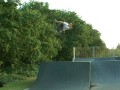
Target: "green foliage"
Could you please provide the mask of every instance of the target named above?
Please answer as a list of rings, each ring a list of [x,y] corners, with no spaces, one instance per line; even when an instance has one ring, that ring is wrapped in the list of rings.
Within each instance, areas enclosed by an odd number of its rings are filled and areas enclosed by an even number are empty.
[[[35,78],[31,77],[33,78],[28,78],[23,80],[10,82],[5,84],[5,86],[1,88],[0,89],[1,90],[23,90],[30,87],[34,82],[36,78]]]
[[[13,74],[1,73],[0,76],[0,80],[6,83],[17,80],[22,80],[26,78],[26,77],[21,76],[17,74]]]
[[[116,57],[120,57],[120,45],[119,42],[117,46],[116,49],[114,49],[112,50],[116,53],[114,53]]]
[[[49,23],[45,20],[47,20],[45,15],[43,14],[43,10],[46,10],[48,7],[46,2],[45,6],[43,3],[34,2],[30,2],[30,3],[24,6],[21,10],[23,12],[28,13],[23,15],[26,17],[22,20],[25,20],[25,21],[22,22],[23,25],[22,26],[25,24],[23,24],[24,22],[28,25],[24,25],[27,27],[25,28],[29,28],[32,27],[31,33],[33,36],[33,33],[36,37],[36,39],[38,39],[40,41],[38,45],[40,46],[41,44],[41,49],[38,50],[42,53],[42,60],[50,60],[53,56],[57,55],[58,50],[62,47],[60,46],[59,41],[60,40],[55,37],[54,27],[50,24],[52,23]],[[26,18],[28,20],[28,24],[26,23]],[[28,17],[29,15],[29,19]]]
[[[26,5],[25,8],[23,7],[19,10],[13,6],[12,5],[8,8],[11,8],[9,9],[3,6],[0,6],[4,9],[6,10],[2,11],[1,12],[0,16],[3,18],[0,18],[1,23],[0,34],[0,43],[1,49],[0,51],[1,55],[0,59],[3,63],[2,67],[10,67],[14,68],[18,66],[18,67],[22,64],[29,64],[31,65],[38,62],[46,60],[49,60],[56,55],[58,51],[61,47],[59,43],[59,39],[56,38],[53,30],[53,26],[49,23],[46,22],[46,17],[44,16],[37,10],[26,8],[30,5]],[[10,3],[8,2],[4,3],[6,4]]]
[[[49,20],[50,23],[51,21],[51,24],[54,19],[61,20],[65,20],[65,21],[73,23],[73,29],[69,31],[66,31],[65,34],[60,35],[59,37],[62,43],[61,42],[62,46],[62,50],[60,50],[58,54],[55,58],[56,58],[55,60],[59,59],[60,60],[72,60],[73,55],[72,54],[72,48],[75,47],[82,47],[97,46],[101,46],[105,47],[105,46],[104,42],[100,39],[100,34],[97,30],[93,29],[94,28],[90,25],[85,23],[85,21],[81,20],[75,12],[66,11],[56,10],[51,10],[48,15],[47,17]]]
[[[13,68],[11,67],[12,68],[7,68],[3,71],[2,72],[0,71],[1,72],[0,75],[0,80],[6,82],[7,83],[12,81],[21,80],[22,80],[29,77],[36,77],[38,72],[38,65],[33,64],[35,65],[26,65],[24,64],[20,67]]]
[[[20,4],[19,0],[9,0],[6,2],[0,2],[0,68],[2,68],[1,72],[5,70],[9,73],[12,73],[14,70],[14,73],[19,74],[25,75],[26,74],[28,76],[32,74],[34,75],[34,71],[29,73],[29,70],[42,61],[59,60],[63,60],[63,61],[67,60],[71,60],[73,56],[72,53],[72,48],[75,47],[82,47],[97,46],[101,46],[105,47],[105,46],[104,42],[100,39],[100,34],[97,30],[93,29],[91,25],[87,24],[74,12],[62,10],[51,10],[49,9],[49,5],[46,1],[46,3],[40,2],[31,2],[23,4],[18,8],[19,2]],[[73,23],[73,29],[64,33],[58,34],[56,34],[56,25],[54,21],[55,19],[60,20],[65,20],[65,21]],[[28,68],[28,73],[27,71]],[[25,70],[26,72],[23,71]]]

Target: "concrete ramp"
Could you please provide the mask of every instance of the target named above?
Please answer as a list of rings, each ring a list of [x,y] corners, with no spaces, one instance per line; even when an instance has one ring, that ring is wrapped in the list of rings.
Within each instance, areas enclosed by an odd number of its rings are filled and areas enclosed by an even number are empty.
[[[120,60],[120,57],[102,57],[100,58],[75,58],[75,61],[109,61],[116,60]]]
[[[89,90],[90,82],[89,83],[90,67],[90,62],[44,62],[46,63],[41,63],[39,73],[37,77],[36,81],[32,87],[31,86],[30,90]]]
[[[115,60],[113,61],[93,61],[91,64],[91,86],[90,90],[120,90],[120,61]]]

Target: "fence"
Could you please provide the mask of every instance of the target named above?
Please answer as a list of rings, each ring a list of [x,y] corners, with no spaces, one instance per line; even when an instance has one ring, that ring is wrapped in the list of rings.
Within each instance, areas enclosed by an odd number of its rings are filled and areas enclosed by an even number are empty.
[[[98,57],[96,58],[103,57],[115,57],[120,56],[120,49],[109,49],[102,47],[74,47],[73,50],[73,54],[74,58],[72,59],[79,58],[93,58]]]

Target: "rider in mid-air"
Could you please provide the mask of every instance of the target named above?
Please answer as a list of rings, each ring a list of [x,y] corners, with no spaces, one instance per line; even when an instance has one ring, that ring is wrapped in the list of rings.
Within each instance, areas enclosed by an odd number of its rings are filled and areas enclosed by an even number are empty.
[[[59,24],[59,30],[57,31],[62,32],[64,32],[66,30],[71,30],[73,28],[73,24],[72,23],[68,23],[64,21],[59,21],[55,20],[55,22]]]

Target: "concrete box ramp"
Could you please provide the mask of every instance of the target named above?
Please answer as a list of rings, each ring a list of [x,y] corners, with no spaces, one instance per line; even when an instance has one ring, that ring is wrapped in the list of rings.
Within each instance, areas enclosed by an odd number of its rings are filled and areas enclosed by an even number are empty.
[[[44,62],[46,63],[41,63],[39,73],[37,77],[36,81],[32,87],[31,86],[30,90],[89,90],[90,82],[89,83],[90,67],[90,62]]]
[[[93,61],[91,64],[91,85],[90,90],[120,90],[120,61]]]
[[[115,60],[120,60],[120,57],[103,57],[101,58],[75,58],[75,61],[109,61],[112,60],[110,61]]]

